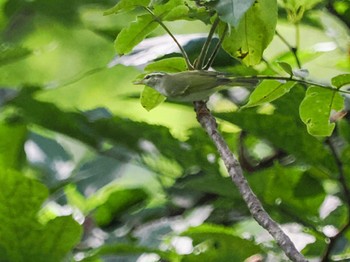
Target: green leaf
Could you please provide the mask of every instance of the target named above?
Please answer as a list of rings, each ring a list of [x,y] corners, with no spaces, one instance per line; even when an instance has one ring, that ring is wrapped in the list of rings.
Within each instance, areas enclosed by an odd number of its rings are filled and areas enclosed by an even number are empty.
[[[265,80],[260,84],[259,84],[249,97],[249,101],[248,102],[243,108],[247,107],[251,107],[263,104],[275,100],[290,91],[290,90],[295,84],[294,82],[290,82],[282,83],[278,81],[274,80]]]
[[[248,0],[244,1],[238,0],[219,0],[214,7],[218,14],[221,20],[225,22],[234,27],[237,27],[241,19],[248,9],[253,5],[254,1],[255,0]]]
[[[300,161],[317,167],[321,166],[325,170],[330,170],[330,174],[334,174],[335,164],[332,156],[324,146],[322,142],[310,135],[304,127],[304,123],[300,120],[299,111],[299,105],[304,97],[304,92],[300,86],[294,88],[288,93],[279,99],[273,102],[276,108],[272,115],[260,114],[252,108],[245,109],[238,112],[222,113],[214,114],[217,116],[240,127],[249,133],[259,138],[267,140],[276,148],[293,155]]]
[[[174,58],[168,58],[157,61],[149,64],[145,67],[144,71],[149,72],[169,72],[173,73],[185,71],[187,70],[187,66],[184,58],[176,57],[172,57]]]
[[[289,21],[293,23],[298,23],[303,17],[306,10],[309,10],[319,3],[323,1],[321,0],[294,0],[292,1],[280,1],[280,2],[287,12]]]
[[[116,14],[118,13],[132,10],[139,6],[143,6],[145,7],[149,5],[150,1],[151,0],[120,0],[115,6],[103,12],[105,13],[102,14],[107,15]]]
[[[289,213],[297,215],[307,221],[308,220],[319,216],[319,209],[326,195],[322,185],[322,180],[314,178],[307,172],[303,172],[300,168],[292,167],[284,167],[276,164],[275,166],[259,173],[258,175],[263,177],[266,182],[264,186],[264,201],[272,205],[276,205],[276,200],[280,201],[278,208],[281,210],[285,210]]]
[[[332,133],[336,123],[330,123],[330,115],[332,110],[340,111],[344,106],[344,99],[336,90],[332,90],[321,88],[314,86],[310,86],[307,91],[304,99],[300,105],[300,116],[303,122],[307,125],[307,129],[310,134],[317,136],[330,136]]]
[[[251,8],[247,11],[237,27],[230,30],[223,42],[223,49],[232,56],[240,59],[247,65],[255,65],[259,63],[265,49],[271,41],[274,35],[277,21],[277,4],[276,0],[260,0],[255,2]],[[222,32],[224,26],[222,23],[220,27]]]
[[[277,62],[280,67],[288,74],[291,76],[293,76],[293,70],[290,64],[289,64],[285,62]]]
[[[48,196],[48,190],[44,185],[34,180],[28,178],[14,171],[6,170],[0,170],[0,237],[0,248],[1,252],[0,257],[0,261],[39,261],[62,261],[64,256],[79,242],[82,231],[81,226],[71,217],[58,217],[52,220],[45,225],[40,224],[37,219],[37,213],[40,207]]]
[[[2,66],[9,63],[14,62],[20,59],[22,59],[28,56],[32,53],[32,51],[26,48],[19,46],[12,45],[6,44],[1,44],[0,47],[0,66]]]
[[[155,5],[154,4],[154,9],[153,11],[156,16],[160,19],[164,21],[172,21],[182,19],[188,19],[188,15],[189,9],[183,0],[169,0],[171,1],[167,1],[167,3],[163,4],[163,3]]]
[[[115,47],[118,54],[121,55],[128,53],[138,44],[149,34],[158,27],[158,23],[155,21],[153,16],[149,14],[138,16],[136,21],[132,22],[129,26],[123,29],[118,35],[115,42]]]
[[[331,81],[332,85],[339,89],[341,87],[345,85],[350,84],[350,74],[342,74],[332,78]]]
[[[139,188],[132,189],[123,189],[115,190],[114,192],[110,193],[107,199],[103,204],[98,207],[94,213],[94,217],[97,224],[101,226],[105,226],[109,224],[112,220],[117,218],[125,212],[129,211],[130,209],[143,203],[148,199],[148,195],[143,189]]]
[[[141,94],[141,105],[148,111],[152,110],[153,109],[166,100],[166,97],[161,94],[157,91],[150,87],[146,86],[145,86],[143,91]]]
[[[195,246],[201,246],[203,247],[202,251],[197,254],[191,254],[185,257],[185,261],[207,261],[211,262],[220,261],[242,261],[255,254],[262,252],[261,248],[252,241],[246,240],[234,235],[234,230],[231,228],[217,225],[203,224],[203,225],[189,229],[181,235],[188,236],[192,239]],[[232,250],[236,250],[233,253]]]
[[[25,125],[16,124],[12,125],[0,122],[0,166],[4,167],[15,168],[19,168],[21,159],[24,159],[24,152],[23,148],[27,137],[27,129]]]

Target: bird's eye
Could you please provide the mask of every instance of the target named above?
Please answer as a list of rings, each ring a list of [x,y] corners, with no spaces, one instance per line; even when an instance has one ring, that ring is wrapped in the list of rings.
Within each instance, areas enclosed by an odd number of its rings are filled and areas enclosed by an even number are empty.
[[[150,79],[151,77],[151,75],[147,75],[143,78],[146,80]]]

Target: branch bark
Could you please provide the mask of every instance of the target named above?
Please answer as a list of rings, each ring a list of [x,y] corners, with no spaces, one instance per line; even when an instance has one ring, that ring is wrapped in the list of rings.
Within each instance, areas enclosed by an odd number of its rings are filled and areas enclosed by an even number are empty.
[[[220,155],[224,162],[230,176],[231,176],[232,180],[237,187],[242,197],[246,203],[250,212],[256,221],[271,234],[288,258],[296,262],[306,262],[307,260],[303,256],[296,248],[288,236],[284,233],[280,227],[267,213],[264,209],[261,203],[251,189],[246,179],[243,174],[241,166],[237,158],[233,155],[224,139],[217,129],[216,119],[212,116],[206,105],[206,102],[200,101],[194,103],[194,105],[198,121],[206,131],[214,143]]]

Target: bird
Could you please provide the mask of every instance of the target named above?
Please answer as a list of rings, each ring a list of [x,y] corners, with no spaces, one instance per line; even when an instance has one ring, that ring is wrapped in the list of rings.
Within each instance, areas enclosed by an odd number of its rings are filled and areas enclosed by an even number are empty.
[[[254,86],[258,83],[257,79],[230,76],[224,73],[214,71],[200,70],[193,70],[191,71],[185,71],[176,73],[156,72],[150,73],[144,76],[143,80],[135,81],[134,84],[143,84],[157,90],[159,93],[172,100],[186,102],[206,100],[222,86],[237,86],[250,87]]]

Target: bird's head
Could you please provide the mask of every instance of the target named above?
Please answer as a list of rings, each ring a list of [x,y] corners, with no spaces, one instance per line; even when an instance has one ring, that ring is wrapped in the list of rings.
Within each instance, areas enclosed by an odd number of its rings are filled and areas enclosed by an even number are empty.
[[[162,81],[166,75],[166,73],[156,72],[157,73],[152,73],[145,75],[143,79],[138,81],[135,81],[134,84],[143,84],[153,88],[160,86]]]

